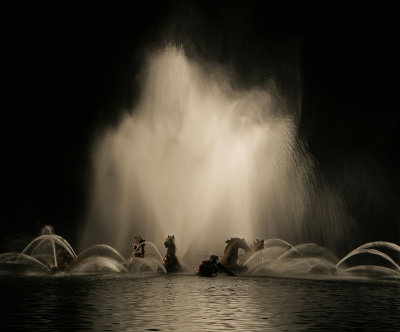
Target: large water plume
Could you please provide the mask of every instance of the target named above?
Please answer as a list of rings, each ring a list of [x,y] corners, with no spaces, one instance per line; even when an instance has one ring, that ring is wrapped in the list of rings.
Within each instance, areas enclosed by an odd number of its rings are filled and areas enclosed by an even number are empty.
[[[310,239],[329,246],[329,238],[335,241],[342,231],[340,223],[341,204],[339,199],[314,172],[314,163],[296,137],[296,126],[288,105],[272,79],[265,86],[241,91],[233,88],[229,76],[220,68],[203,65],[186,57],[183,50],[173,47],[168,47],[150,56],[144,73],[141,96],[134,109],[126,112],[117,125],[106,130],[95,145],[93,160],[94,169],[91,207],[84,242],[107,242],[119,249],[125,248],[138,233],[147,240],[158,243],[168,234],[175,234],[179,257],[222,252],[225,240],[232,236],[239,236],[247,239],[281,237],[294,242]]]

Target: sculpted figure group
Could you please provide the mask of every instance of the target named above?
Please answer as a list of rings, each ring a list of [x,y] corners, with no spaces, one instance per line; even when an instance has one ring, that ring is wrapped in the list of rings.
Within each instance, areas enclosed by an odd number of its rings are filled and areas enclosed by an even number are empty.
[[[243,263],[254,253],[264,248],[264,240],[256,239],[250,248],[244,239],[235,237],[225,241],[226,245],[222,259],[220,261],[218,255],[211,255],[208,260],[201,261],[196,271],[196,275],[210,277],[215,276],[220,272],[233,276],[245,270]],[[182,267],[176,255],[176,247],[174,234],[173,236],[168,235],[164,242],[164,245],[167,250],[162,262],[167,273],[172,273],[181,271]],[[136,257],[144,258],[144,252],[145,240],[138,236],[136,236],[133,246],[132,260]],[[239,259],[239,249],[243,249],[245,251],[245,255]]]
[[[215,276],[220,272],[233,276],[246,270],[246,268],[244,264],[248,258],[256,252],[264,248],[264,240],[256,240],[250,247],[243,238],[234,237],[225,241],[226,245],[224,250],[224,254],[221,259],[216,255],[211,255],[209,259],[201,261],[196,271],[196,275],[208,277]],[[81,264],[85,264],[85,259],[74,257],[64,248],[59,247],[55,252],[55,258],[48,262],[49,269],[54,272],[63,271],[67,271]],[[175,235],[168,235],[164,242],[164,245],[167,251],[165,255],[162,259],[162,263],[167,273],[175,273],[184,270],[176,255],[177,248],[175,242]],[[132,246],[132,253],[130,261],[126,266],[128,270],[133,270],[139,266],[142,271],[147,269],[151,270],[142,259],[144,259],[146,242],[141,236],[136,236]],[[239,257],[239,249],[244,250],[245,254]]]
[[[227,240],[224,242],[227,244],[224,250],[224,255],[220,261],[217,255],[211,255],[209,260],[202,261],[195,273],[200,276],[215,276],[219,272],[223,272],[231,276],[233,276],[245,270],[245,266],[242,265],[249,257],[257,251],[264,249],[264,240],[257,239],[253,243],[252,247],[249,247],[243,238],[239,238],[235,237]],[[243,249],[246,253],[239,261],[239,249]]]

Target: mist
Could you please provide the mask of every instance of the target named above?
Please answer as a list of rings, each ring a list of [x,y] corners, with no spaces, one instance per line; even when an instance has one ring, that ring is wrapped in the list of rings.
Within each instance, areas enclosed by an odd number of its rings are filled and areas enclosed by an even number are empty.
[[[183,48],[168,46],[149,55],[142,73],[140,98],[133,108],[124,112],[117,124],[108,128],[101,134],[93,148],[93,181],[91,189],[91,203],[82,242],[83,247],[98,242],[106,242],[124,251],[138,233],[147,240],[160,244],[167,235],[175,235],[179,255],[189,260],[222,251],[226,239],[236,235],[247,239],[279,237],[297,243],[311,241],[331,247],[341,245],[348,227],[341,198],[337,191],[319,175],[313,159],[297,136],[296,110],[291,108],[292,102],[284,98],[286,92],[277,86],[273,77],[261,86],[238,90],[227,70],[221,66],[208,64],[186,56]]]

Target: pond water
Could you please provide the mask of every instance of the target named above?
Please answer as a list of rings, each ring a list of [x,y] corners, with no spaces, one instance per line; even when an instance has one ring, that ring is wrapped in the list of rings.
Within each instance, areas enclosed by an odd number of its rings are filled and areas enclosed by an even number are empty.
[[[212,278],[204,278],[189,274],[169,275],[136,275],[128,273],[62,274],[0,274],[0,295],[2,320],[0,330],[19,329],[34,331],[81,330],[106,331],[315,331],[330,330],[379,331],[400,331],[400,283],[396,281],[382,281],[367,279],[344,280],[332,279],[310,279],[246,276],[230,277],[222,275]]]

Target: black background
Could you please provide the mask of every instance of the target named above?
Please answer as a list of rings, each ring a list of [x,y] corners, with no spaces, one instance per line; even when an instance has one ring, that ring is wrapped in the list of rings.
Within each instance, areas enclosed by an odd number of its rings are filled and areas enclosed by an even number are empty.
[[[271,73],[281,78],[280,82],[294,103],[301,101],[298,114],[299,135],[317,161],[320,171],[343,195],[348,212],[359,226],[354,231],[354,245],[371,240],[385,240],[399,242],[400,232],[399,183],[399,124],[398,105],[399,73],[398,28],[394,9],[374,6],[353,8],[338,4],[330,6],[273,6],[266,2],[244,1],[204,1],[200,2],[165,1],[136,3],[125,5],[82,2],[74,7],[66,4],[28,5],[18,4],[1,9],[1,104],[2,180],[1,237],[20,232],[35,234],[42,224],[53,224],[58,233],[74,244],[85,219],[90,179],[90,158],[91,144],[104,128],[116,122],[121,110],[133,106],[140,85],[137,79],[146,52],[171,41],[185,45],[189,53],[211,62],[231,68],[238,88],[261,84]]]

